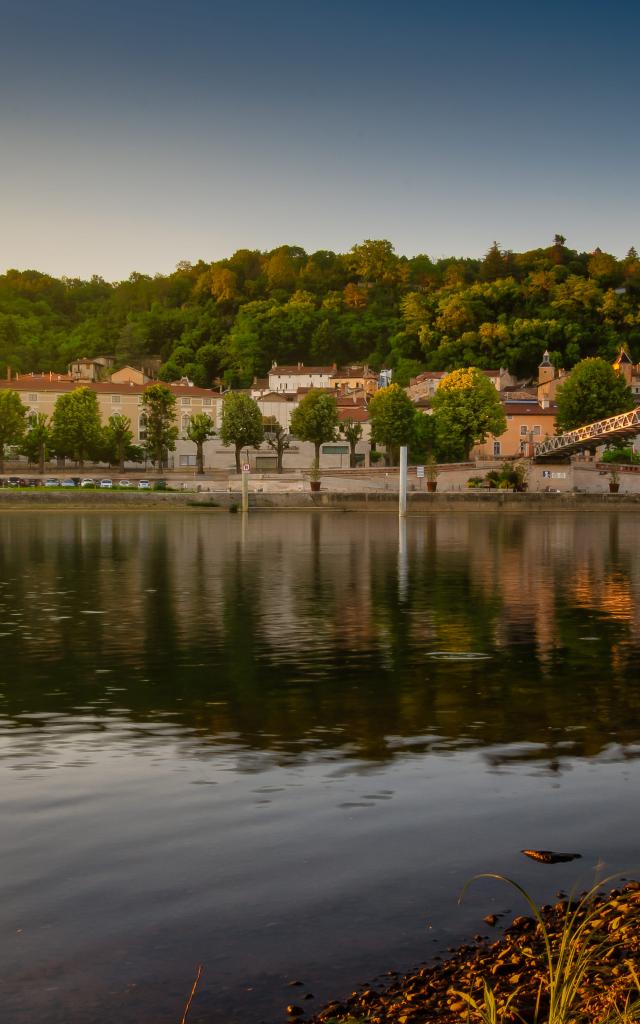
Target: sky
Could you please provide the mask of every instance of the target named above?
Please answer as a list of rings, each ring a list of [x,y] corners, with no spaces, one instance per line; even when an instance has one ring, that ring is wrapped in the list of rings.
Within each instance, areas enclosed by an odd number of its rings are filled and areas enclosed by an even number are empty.
[[[282,244],[344,252],[365,238],[389,238],[400,255],[481,256],[494,240],[516,252],[548,244],[561,232],[571,247],[590,252],[597,246],[618,256],[640,243],[640,121],[639,3],[584,0],[523,0],[444,3],[430,0],[179,0],[0,0],[0,270],[30,268],[60,276],[122,280],[132,273],[169,273],[179,261],[218,260],[241,248],[268,250]]]

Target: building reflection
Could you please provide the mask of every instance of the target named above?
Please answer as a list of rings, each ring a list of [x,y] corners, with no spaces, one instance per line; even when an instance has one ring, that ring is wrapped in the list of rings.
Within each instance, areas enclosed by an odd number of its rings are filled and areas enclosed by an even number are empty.
[[[627,514],[521,516],[474,513],[410,518],[399,536],[396,517],[384,515],[262,514],[246,518],[223,514],[19,514],[6,514],[1,524],[0,649],[3,661],[0,713],[7,728],[26,730],[36,743],[44,738],[52,714],[106,728],[122,720],[170,730],[172,740],[199,751],[222,748],[265,754],[278,761],[331,755],[376,762],[423,751],[477,746],[495,767],[534,762],[557,768],[567,756],[595,756],[607,751],[630,757],[640,738],[640,699],[636,694],[640,568],[633,517]],[[486,660],[465,660],[472,653],[487,655]]]

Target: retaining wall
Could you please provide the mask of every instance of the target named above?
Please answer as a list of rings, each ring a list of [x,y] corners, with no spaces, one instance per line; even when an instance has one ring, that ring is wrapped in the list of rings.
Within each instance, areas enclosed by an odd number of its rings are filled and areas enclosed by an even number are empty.
[[[151,492],[137,493],[98,491],[0,491],[0,509],[85,510],[117,509],[134,511],[183,509],[227,511],[231,506],[239,507],[241,500],[240,491],[200,494],[185,492]],[[418,492],[408,493],[408,514],[439,512],[444,510],[475,511],[567,511],[640,510],[640,494],[525,493],[521,494],[503,491],[472,491],[428,494]],[[384,491],[356,492],[321,491],[316,493],[298,491],[277,493],[251,492],[249,496],[250,509],[304,509],[397,512],[398,498],[397,493]]]

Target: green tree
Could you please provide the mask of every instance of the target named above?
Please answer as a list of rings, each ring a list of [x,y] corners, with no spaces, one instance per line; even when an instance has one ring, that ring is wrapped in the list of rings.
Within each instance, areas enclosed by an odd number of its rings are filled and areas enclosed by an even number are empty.
[[[362,438],[363,431],[362,423],[360,423],[349,418],[341,422],[340,429],[340,433],[348,443],[350,448],[350,468],[356,468],[356,449],[358,441]]]
[[[283,459],[284,451],[290,449],[290,439],[289,435],[285,429],[274,416],[263,417],[263,423],[267,444],[276,452],[277,460],[277,472],[282,474],[283,468]]]
[[[175,443],[178,436],[178,429],[175,423],[175,415],[176,399],[168,386],[161,384],[154,384],[145,389],[142,398],[142,406],[146,420],[146,434],[145,449],[157,468],[161,469],[166,460],[167,452],[175,450]]]
[[[606,360],[599,358],[587,358],[576,364],[566,382],[557,391],[557,405],[556,432],[560,433],[630,410],[635,406],[631,390],[623,376],[618,374]]]
[[[474,445],[484,442],[488,433],[499,437],[506,429],[507,423],[498,393],[488,377],[475,367],[451,371],[442,381],[432,399],[435,421],[436,436],[439,452],[453,460],[459,458],[467,460]]]
[[[374,394],[369,404],[369,411],[372,439],[386,447],[390,464],[397,464],[400,446],[409,445],[413,439],[415,422],[415,408],[410,398],[399,385],[394,383]]]
[[[95,460],[100,459],[103,443],[103,435],[96,393],[87,387],[81,387],[59,396],[56,402],[52,418],[53,446],[58,457],[73,459],[82,468],[86,459]]]
[[[204,475],[204,456],[203,451],[205,441],[215,434],[214,422],[209,415],[204,413],[197,413],[191,417],[187,430],[187,436],[196,446],[197,475]]]
[[[262,414],[257,403],[247,395],[236,392],[229,392],[224,396],[220,434],[220,438],[224,446],[234,446],[235,454],[236,472],[240,473],[241,469],[240,456],[243,447],[258,447],[263,440],[264,432]]]
[[[44,474],[45,464],[52,440],[52,430],[50,421],[45,413],[32,413],[28,420],[27,430],[24,436],[21,447],[22,452],[28,459],[30,463],[38,463],[38,473]]]
[[[109,419],[104,431],[105,446],[107,459],[110,464],[117,463],[121,472],[124,472],[125,464],[133,438],[130,418],[121,414],[113,414]]]
[[[394,252],[394,248],[391,242],[385,239],[377,240],[367,239],[363,242],[353,246],[351,251],[352,255],[351,262],[355,271],[361,279],[380,284],[391,284],[395,282],[398,274],[398,258]]]
[[[481,270],[481,277],[485,280],[490,281],[505,276],[508,272],[507,262],[504,253],[500,250],[498,242],[494,241],[485,256]]]
[[[23,404],[17,392],[11,389],[0,391],[0,473],[4,472],[5,449],[7,445],[19,445],[24,435],[27,409]]]
[[[410,458],[412,463],[424,464],[438,455],[436,435],[436,424],[434,416],[415,409],[414,427],[410,450]]]
[[[338,425],[338,416],[336,398],[326,390],[312,389],[301,399],[291,416],[290,427],[292,434],[300,440],[313,443],[315,448],[314,467],[319,468],[320,450],[322,444],[334,440]]]

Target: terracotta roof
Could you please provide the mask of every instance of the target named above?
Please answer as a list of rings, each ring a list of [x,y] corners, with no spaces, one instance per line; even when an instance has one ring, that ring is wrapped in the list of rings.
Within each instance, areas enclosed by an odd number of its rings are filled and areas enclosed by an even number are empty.
[[[413,377],[412,383],[419,383],[425,380],[433,379],[438,380],[442,379],[443,377],[447,375],[447,371],[425,371],[414,378]]]
[[[276,365],[272,366],[269,372],[270,377],[272,374],[281,375],[306,375],[313,374],[332,375],[337,369],[335,364],[330,366],[306,366],[302,365],[288,366],[280,366]]]
[[[506,397],[506,400],[528,400],[535,403],[537,400],[537,387],[524,387],[510,386],[502,389],[502,395]]]
[[[554,403],[544,409],[539,403],[528,401],[511,401],[503,401],[502,406],[506,415],[530,416],[555,416],[557,412],[557,407]]]
[[[358,405],[367,405],[367,395],[361,388],[357,391],[353,391],[348,393],[340,392],[336,393],[335,398],[338,406],[348,406],[352,407]]]
[[[297,388],[296,393],[299,396],[303,396],[307,394],[312,391],[320,391],[324,393],[335,394],[335,389],[329,386],[323,387],[314,386],[314,387],[305,386],[301,386]]]
[[[332,375],[333,378],[344,379],[362,378],[371,379],[377,379],[378,375],[376,374],[367,367],[361,366],[356,366],[354,367],[347,367],[336,370]]]
[[[99,394],[141,394],[155,384],[164,382],[149,382],[143,385],[127,383],[101,382],[73,380],[66,376],[49,380],[49,376],[24,376],[10,380],[0,380],[0,388],[22,391],[70,392],[81,387],[86,387]],[[194,386],[167,384],[173,394],[177,397],[203,397],[221,399],[220,393]]]
[[[41,382],[50,380],[55,381],[71,381],[77,379],[66,373],[57,373],[53,371],[48,372],[15,374],[11,382],[22,381]]]
[[[272,391],[262,395],[255,400],[259,402],[290,402],[294,400],[295,396],[290,393],[282,392],[274,392]]]
[[[369,419],[368,410],[361,406],[357,406],[353,407],[338,407],[338,417],[340,422],[344,422],[348,420],[352,420],[355,422],[367,422]]]
[[[425,371],[412,379],[411,383],[419,383],[422,381],[431,379],[436,380],[442,379],[449,374],[450,371]],[[489,377],[500,377],[500,370],[488,369],[490,370],[481,370],[480,372]]]

